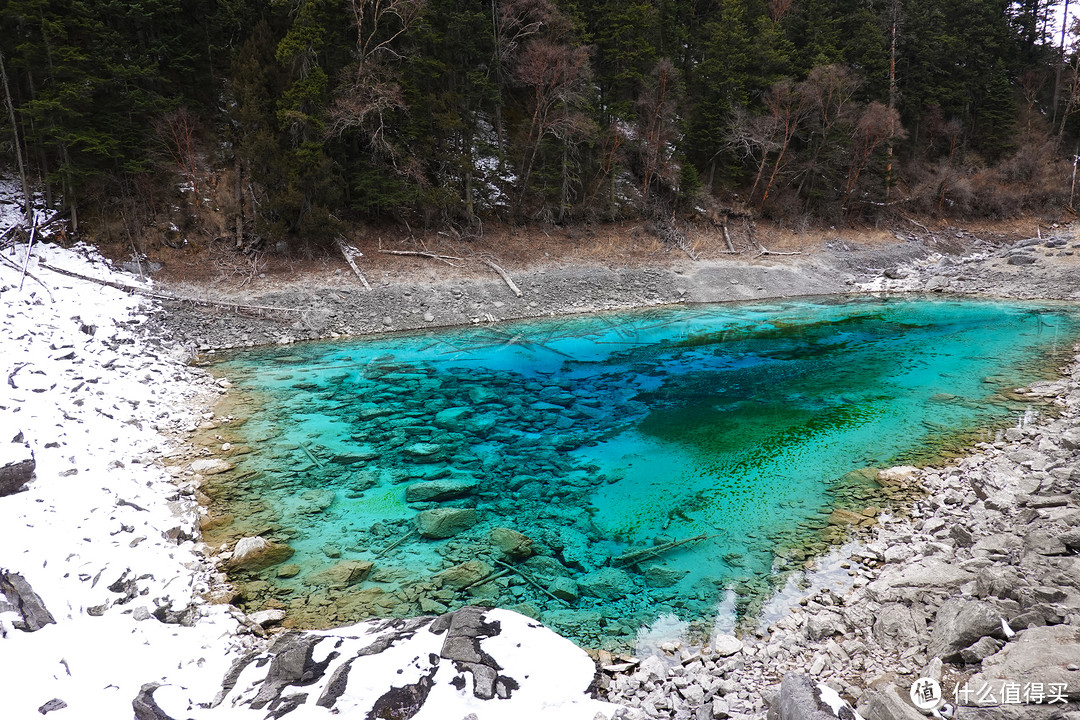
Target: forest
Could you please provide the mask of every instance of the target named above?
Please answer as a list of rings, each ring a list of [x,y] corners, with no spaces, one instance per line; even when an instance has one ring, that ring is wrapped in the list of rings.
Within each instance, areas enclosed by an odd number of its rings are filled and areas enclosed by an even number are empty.
[[[874,223],[895,215],[1004,218],[1031,211],[1071,210],[1080,103],[1080,59],[1061,20],[1058,0],[298,0],[6,0],[0,8],[0,73],[5,104],[0,132],[0,163],[46,206],[68,214],[73,231],[156,234],[167,244],[192,235],[234,237],[238,248],[283,242],[322,243],[361,223],[448,229],[467,237],[488,222],[564,224],[638,217],[657,219],[738,213],[793,222]]]

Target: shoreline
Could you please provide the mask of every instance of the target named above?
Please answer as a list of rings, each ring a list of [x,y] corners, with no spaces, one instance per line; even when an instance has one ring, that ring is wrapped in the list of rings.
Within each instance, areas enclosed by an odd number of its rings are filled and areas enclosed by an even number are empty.
[[[751,681],[754,670],[763,666],[765,662],[776,663],[778,657],[783,662],[788,662],[789,666],[793,668],[813,669],[820,664],[819,672],[832,671],[838,657],[843,658],[847,653],[849,664],[853,654],[844,649],[847,639],[842,639],[838,642],[834,641],[831,645],[825,638],[833,639],[829,634],[822,635],[828,629],[825,620],[814,620],[814,627],[819,628],[810,635],[821,635],[820,639],[805,645],[797,662],[793,653],[788,659],[783,657],[783,646],[777,651],[779,633],[774,633],[773,638],[766,642],[751,641],[747,638],[740,642],[740,648],[726,655],[722,655],[721,650],[725,653],[735,645],[729,642],[725,648],[714,648],[717,652],[711,657],[700,656],[694,659],[679,658],[687,662],[682,662],[677,665],[685,671],[688,667],[693,669],[690,675],[701,680],[687,683],[675,678],[686,678],[686,672],[677,675],[667,671],[662,672],[658,663],[650,662],[649,658],[640,659],[640,663],[634,665],[630,668],[624,668],[621,674],[613,672],[602,673],[604,677],[609,677],[609,683],[619,686],[613,691],[608,690],[608,697],[616,699],[625,698],[628,705],[632,705],[636,702],[640,710],[639,714],[630,713],[628,717],[681,717],[684,712],[691,712],[687,705],[697,703],[697,707],[707,707],[712,717],[739,717],[740,713],[747,714],[751,717],[760,717],[765,707],[765,698],[774,688],[775,675],[762,675],[760,682],[756,681],[755,687],[760,687],[761,691],[756,698],[745,698],[750,701],[745,703],[738,693],[745,693],[740,684],[747,681]],[[952,272],[958,267],[970,267],[970,263],[947,264],[943,266],[928,263],[920,267],[917,263],[912,268],[901,272],[907,272],[906,277],[896,278],[886,278],[880,274],[873,278],[860,289],[871,292],[885,292],[908,291],[914,289],[913,285],[920,284],[918,289],[927,290],[929,285],[936,285],[942,282],[941,278],[948,278],[947,286],[940,289],[949,292],[963,289],[973,285],[977,286],[981,283],[986,287],[990,286],[994,280],[991,276],[982,279],[966,277],[957,280],[957,274]],[[258,623],[253,623],[247,618],[238,619],[227,611],[224,606],[212,606],[202,605],[202,610],[213,615],[212,620],[202,619],[196,621],[196,625],[204,623],[203,627],[213,632],[222,632],[233,639],[246,638],[245,643],[249,647],[256,642],[255,636],[262,633],[254,627]],[[204,687],[199,691],[199,684],[206,682],[207,677],[212,676],[221,677],[224,673],[220,671],[221,657],[215,664],[220,668],[216,672],[212,667],[215,663],[206,663],[204,657],[203,664],[207,667],[200,667],[198,673],[192,668],[191,676],[199,675],[199,681],[193,680],[186,688],[186,696],[189,703],[196,697],[201,697],[203,702],[208,701],[214,693]],[[808,619],[797,624],[797,628],[791,628],[792,633],[802,632],[806,636],[810,616],[816,618],[823,613],[832,611],[823,608],[838,607],[835,598],[820,594],[813,599],[807,599],[807,606],[816,612],[806,614]],[[1066,410],[1073,413],[1063,420],[1052,420],[1051,424],[1061,422],[1071,422],[1075,425],[1075,410],[1080,401],[1077,397],[1076,388],[1076,380],[1077,368],[1073,366],[1072,371],[1073,375],[1063,388],[1062,392],[1067,392],[1068,400]],[[181,487],[186,487],[188,492],[181,493],[190,497],[188,508],[192,507],[198,491],[197,478],[193,484],[193,477],[184,474],[191,471],[181,469],[177,474],[187,481]],[[144,325],[151,335],[161,336],[163,329],[161,314],[161,310],[151,310],[152,316]],[[214,393],[223,388],[211,387],[205,381],[206,375],[200,372],[193,374],[190,370],[186,370],[181,373],[185,378],[185,382],[197,384],[203,382],[206,386],[206,390]],[[854,698],[856,694],[852,691],[858,691],[858,697],[866,697],[873,701],[875,696],[868,695],[871,691],[851,683],[845,684],[841,682],[839,690]],[[1077,291],[1075,277],[1072,283],[1063,283],[1060,289],[1060,295],[1067,296],[1056,299],[1075,299],[1080,298],[1080,292]],[[1069,622],[1049,626],[1054,628],[1060,625],[1071,628],[1070,621],[1080,625],[1080,612],[1075,612],[1071,610],[1061,617]],[[172,326],[169,334],[172,338],[193,336],[184,334],[185,320]],[[883,550],[879,559],[877,556],[865,558],[870,564],[877,563],[890,570],[895,569],[888,566],[896,564],[888,562]],[[183,421],[178,420],[174,427],[186,431],[192,427],[193,421],[197,418],[190,418]],[[881,691],[873,690],[891,701],[892,696],[896,694],[894,687],[891,691],[886,683]],[[68,620],[77,620],[81,623],[86,620],[86,614],[80,610],[74,610]],[[729,677],[736,666],[741,664],[742,670],[736,671],[739,678],[740,690],[732,689],[732,685],[736,683],[733,676]],[[945,478],[934,482],[945,482],[946,492],[950,491],[957,492],[956,487],[945,481],[954,476],[949,475]],[[53,590],[47,581],[41,586],[46,589],[43,598],[49,606],[49,591]],[[965,463],[976,462],[968,458],[959,460],[956,463],[961,466],[961,475],[966,467]],[[173,491],[152,491],[160,494],[159,501],[166,497],[173,496]],[[0,499],[0,510],[7,512],[8,508],[4,503],[10,503],[10,498]],[[129,608],[126,614],[123,609],[118,609],[109,615],[124,615],[133,616]],[[1075,506],[1075,500],[1067,500],[1064,505],[1053,506],[1069,508]],[[154,619],[139,620],[140,615],[134,619],[137,624],[153,623]],[[504,291],[506,286],[500,286],[496,283],[486,283],[500,292]],[[1077,599],[1073,597],[1073,590],[1068,590],[1066,601],[1070,603]],[[593,312],[599,309],[594,307],[582,307],[579,312]],[[1030,438],[1027,434],[1022,434],[1016,438],[1015,442],[1020,442]],[[461,296],[471,298],[471,290],[467,289],[461,292]],[[431,326],[421,316],[419,327]],[[971,457],[981,458],[983,453],[990,450],[980,450]],[[974,582],[979,579],[976,573],[968,573],[974,576],[966,582]],[[940,539],[931,534],[932,540],[926,540],[922,542],[935,542]],[[711,287],[706,282],[706,289],[698,292],[705,293],[714,291],[707,288]],[[978,503],[984,503],[980,512],[985,511],[985,500],[977,499]],[[998,452],[995,457],[1004,452],[1004,448],[993,448]],[[869,581],[856,590],[862,590],[873,582]],[[846,616],[841,613],[832,613],[840,615],[843,622],[847,622]],[[726,292],[730,292],[730,288],[722,285],[718,286]],[[841,278],[840,282],[844,282],[843,273],[838,273],[837,277]],[[917,656],[920,651],[915,651],[907,659]],[[696,690],[690,689],[695,687],[701,690],[700,699]],[[873,718],[886,716],[873,714],[867,717]],[[94,698],[95,694],[87,693],[86,698]],[[718,271],[710,270],[706,277],[714,277],[710,274]],[[694,662],[701,662],[701,668],[695,667]],[[832,645],[836,645],[842,652],[836,652]],[[608,663],[608,667],[618,666],[618,663]],[[913,623],[918,624],[915,620],[911,620],[909,611],[909,624]],[[863,635],[851,639],[859,642]],[[167,693],[164,689],[159,697],[165,697]],[[13,564],[8,561],[4,561],[5,567]],[[869,644],[863,651],[864,655],[870,648]],[[68,701],[69,706],[77,706],[74,702]],[[68,590],[63,590],[60,595],[68,594]],[[947,288],[952,284],[957,284],[956,288]],[[113,366],[104,366],[104,370],[109,370]],[[180,400],[174,399],[169,401],[174,404]],[[181,544],[191,542],[190,540],[182,540]],[[721,668],[720,675],[715,674],[716,670]],[[139,347],[140,352],[146,351],[144,347]],[[756,299],[754,298],[728,298],[732,299]],[[903,620],[897,622],[906,627]],[[170,680],[176,680],[175,672]],[[645,687],[644,698],[640,694]],[[626,693],[633,689],[632,696]],[[168,628],[167,623],[162,623],[163,627]],[[671,658],[664,660],[665,666]],[[922,533],[924,529],[920,528],[917,532]],[[802,660],[809,659],[808,665]],[[377,309],[373,317],[378,317]],[[8,631],[8,636],[12,638],[12,633]],[[720,279],[725,278],[721,271]],[[1066,266],[1065,271],[1073,269]],[[61,600],[61,602],[70,602],[70,600]],[[119,618],[123,622],[132,622]],[[201,642],[206,642],[205,638],[201,638]],[[170,482],[170,487],[177,487]],[[177,681],[178,686],[184,681]],[[151,701],[153,701],[153,695],[151,690]],[[473,323],[470,317],[467,322]],[[259,686],[258,682],[251,687]],[[633,688],[635,681],[638,687]],[[180,427],[186,420],[187,424]],[[1074,452],[1073,460],[1077,459]],[[8,569],[18,570],[18,567]],[[699,671],[705,671],[703,676]],[[684,715],[689,718],[694,715]],[[211,647],[204,644],[204,648]],[[746,667],[751,670],[745,672]],[[130,703],[131,699],[124,699]],[[177,713],[184,712],[177,709]],[[208,572],[204,570],[195,572]],[[202,376],[202,381],[197,379]],[[189,403],[190,397],[185,402]],[[626,683],[620,684],[625,679]],[[181,702],[177,697],[176,702]],[[145,627],[153,627],[151,624]],[[783,628],[777,628],[786,632]],[[220,656],[220,650],[216,651]],[[909,661],[906,665],[912,665]],[[729,698],[733,692],[735,695]],[[88,699],[87,702],[95,702]],[[154,433],[160,432],[155,429]],[[205,649],[200,652],[206,653]],[[204,715],[199,713],[200,718]],[[190,343],[187,347],[191,349]],[[42,469],[46,467],[39,465]],[[672,291],[677,292],[678,288]],[[924,616],[924,625],[926,620]]]

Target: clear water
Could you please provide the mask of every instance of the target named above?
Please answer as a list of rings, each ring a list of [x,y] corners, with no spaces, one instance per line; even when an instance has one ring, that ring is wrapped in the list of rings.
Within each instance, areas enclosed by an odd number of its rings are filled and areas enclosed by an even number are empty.
[[[296,576],[281,579],[276,567],[240,579],[253,607],[273,597],[301,624],[332,625],[377,615],[411,615],[476,603],[518,608],[592,647],[628,648],[642,627],[668,617],[704,630],[712,627],[718,606],[761,601],[788,571],[843,537],[827,518],[837,506],[860,512],[896,500],[858,469],[922,461],[1018,420],[1027,407],[1010,391],[1044,375],[1053,354],[1070,348],[1080,324],[1068,305],[907,298],[807,301],[662,309],[263,349],[232,356],[218,366],[253,404],[234,442],[247,443],[235,472],[217,477],[211,495],[235,520],[212,531],[220,539],[258,532],[293,546]],[[446,541],[410,535],[418,512],[432,507],[473,507],[478,524]],[[407,486],[446,479],[475,481],[476,491],[444,502],[408,503]],[[533,558],[508,559],[492,544],[491,529],[509,527],[533,540]],[[325,569],[347,560],[372,560],[375,569],[365,581],[343,589],[327,579]],[[507,570],[500,561],[521,569],[463,590],[439,572],[476,559],[460,577]],[[574,586],[561,576],[578,583],[579,599],[557,600],[546,591]],[[700,538],[649,557],[639,553],[690,538]]]

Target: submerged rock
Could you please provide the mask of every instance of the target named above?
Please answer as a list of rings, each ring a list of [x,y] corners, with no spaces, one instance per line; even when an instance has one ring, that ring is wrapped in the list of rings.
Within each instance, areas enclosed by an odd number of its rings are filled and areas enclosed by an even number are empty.
[[[483,561],[473,560],[465,562],[442,571],[435,576],[442,584],[459,590],[478,582],[492,573],[492,567]]]
[[[477,521],[477,513],[475,509],[467,508],[435,508],[420,512],[416,518],[416,526],[419,533],[424,537],[431,539],[443,539],[452,537],[474,526]]]
[[[441,501],[460,498],[474,494],[477,489],[477,481],[473,479],[464,479],[444,478],[410,485],[406,487],[405,498],[407,502],[422,502]]]
[[[204,475],[213,475],[223,473],[233,469],[233,465],[227,461],[219,458],[201,458],[191,462],[190,468],[194,473]]]
[[[502,527],[496,527],[490,533],[491,540],[504,555],[514,559],[522,559],[533,555],[533,542],[531,538],[513,529]]]
[[[310,582],[337,589],[343,589],[363,581],[370,573],[374,565],[369,561],[355,561],[351,560],[338,563],[309,577]]]
[[[635,587],[628,573],[622,570],[611,567],[605,567],[578,578],[578,586],[583,594],[606,600],[616,600],[634,592]]]

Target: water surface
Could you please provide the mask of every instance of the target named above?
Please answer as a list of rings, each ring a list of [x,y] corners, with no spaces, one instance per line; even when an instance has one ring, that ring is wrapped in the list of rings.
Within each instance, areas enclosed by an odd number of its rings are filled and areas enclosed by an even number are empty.
[[[877,511],[903,494],[874,482],[872,469],[929,459],[1015,422],[1027,406],[1011,391],[1045,375],[1054,353],[1069,349],[1079,327],[1068,305],[907,298],[819,300],[670,308],[261,349],[232,356],[218,366],[254,404],[238,440],[251,449],[214,488],[215,500],[238,519],[214,531],[223,537],[260,532],[297,550],[290,563],[245,578],[253,607],[273,597],[299,622],[329,626],[373,615],[415,615],[475,603],[519,608],[590,646],[627,647],[642,626],[670,616],[708,630],[719,605],[760,600],[785,572],[844,537],[847,525],[828,522],[835,507],[848,508],[870,523]],[[478,523],[449,539],[425,539],[413,532],[418,512],[439,507],[475,508]],[[511,528],[532,540],[530,558],[505,554],[491,537],[493,528]],[[459,488],[459,497],[420,503],[406,502],[408,487],[435,482]],[[374,563],[371,575],[346,587],[341,570],[354,560]],[[477,585],[489,571],[503,575]]]

